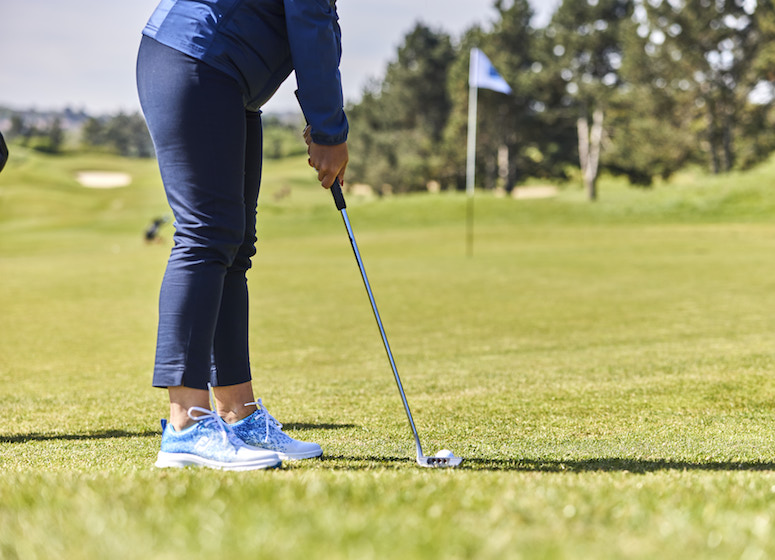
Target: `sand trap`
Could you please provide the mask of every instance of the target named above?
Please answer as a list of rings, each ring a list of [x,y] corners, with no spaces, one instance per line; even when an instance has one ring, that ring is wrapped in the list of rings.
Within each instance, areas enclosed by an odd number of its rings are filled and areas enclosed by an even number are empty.
[[[547,185],[545,186],[528,186],[515,188],[512,192],[512,197],[518,199],[527,199],[550,198],[556,196],[558,192],[557,187]]]
[[[105,189],[125,187],[132,183],[132,178],[130,174],[119,172],[89,171],[82,171],[77,173],[76,178],[79,183],[84,187]]]

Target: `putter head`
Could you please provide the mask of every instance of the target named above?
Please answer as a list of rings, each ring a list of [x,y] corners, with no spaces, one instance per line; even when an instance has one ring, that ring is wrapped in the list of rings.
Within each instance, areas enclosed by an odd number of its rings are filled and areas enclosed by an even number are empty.
[[[425,456],[418,453],[417,462],[420,466],[434,468],[454,468],[461,464],[463,459],[454,455],[450,450],[440,450],[438,453],[432,456]]]

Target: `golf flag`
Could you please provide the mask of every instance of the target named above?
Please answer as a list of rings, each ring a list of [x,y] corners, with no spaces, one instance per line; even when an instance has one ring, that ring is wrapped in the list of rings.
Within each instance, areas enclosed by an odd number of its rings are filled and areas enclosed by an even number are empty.
[[[497,71],[486,55],[477,48],[472,48],[470,52],[469,75],[469,95],[468,128],[466,168],[466,189],[468,201],[467,208],[467,250],[468,256],[473,256],[473,237],[474,215],[473,203],[475,180],[476,128],[477,114],[477,100],[478,88],[483,88],[506,94],[512,94],[512,89]]]
[[[512,93],[512,89],[497,71],[486,55],[477,48],[472,48],[471,53],[469,73],[469,85],[473,87],[488,89],[507,94]]]

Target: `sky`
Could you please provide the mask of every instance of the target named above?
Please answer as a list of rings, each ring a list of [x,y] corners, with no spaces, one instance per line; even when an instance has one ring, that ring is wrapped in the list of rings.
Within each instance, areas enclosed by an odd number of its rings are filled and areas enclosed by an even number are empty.
[[[0,105],[18,109],[56,110],[68,107],[94,114],[112,114],[139,111],[134,79],[135,61],[141,30],[159,0],[0,0]],[[418,21],[458,38],[464,31],[477,24],[488,29],[495,17],[492,0],[339,0],[337,5],[342,29],[343,56],[340,68],[342,75],[345,102],[357,101],[369,80],[381,78],[388,62],[394,59],[404,37]],[[297,108],[293,92],[296,82],[291,77],[265,107],[266,111],[289,111]],[[530,0],[536,15],[536,25],[544,25],[560,0]]]

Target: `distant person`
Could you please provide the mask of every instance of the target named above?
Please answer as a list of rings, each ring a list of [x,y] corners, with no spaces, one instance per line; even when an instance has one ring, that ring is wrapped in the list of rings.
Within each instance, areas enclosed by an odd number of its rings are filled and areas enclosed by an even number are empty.
[[[3,169],[8,159],[9,153],[7,146],[1,132],[0,135],[0,172]]]
[[[340,72],[341,42],[335,0],[162,0],[144,29],[137,62],[137,79],[140,102],[154,143],[167,198],[175,217],[174,243],[161,287],[158,331],[153,386],[169,389],[170,419],[164,426],[156,467],[195,465],[242,470],[279,466],[281,460],[317,457],[323,453],[319,444],[290,439],[254,395],[248,351],[248,293],[245,274],[256,251],[256,211],[262,165],[262,134],[260,109],[295,69],[300,103],[310,126],[305,131],[310,165],[316,169],[322,186],[329,189],[337,178],[342,182],[348,160],[347,143],[348,125],[343,106]],[[208,384],[212,385],[216,411],[210,410]]]

